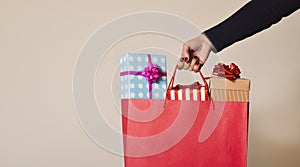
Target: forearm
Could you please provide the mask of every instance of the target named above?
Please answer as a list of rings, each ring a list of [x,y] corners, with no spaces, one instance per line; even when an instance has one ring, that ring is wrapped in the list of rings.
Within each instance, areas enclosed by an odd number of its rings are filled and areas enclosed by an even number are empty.
[[[289,15],[295,11],[300,8],[300,0],[252,0],[231,16],[224,21],[203,33],[208,37],[218,52],[222,50],[228,46],[234,43],[250,36],[265,29],[278,22],[284,17]]]

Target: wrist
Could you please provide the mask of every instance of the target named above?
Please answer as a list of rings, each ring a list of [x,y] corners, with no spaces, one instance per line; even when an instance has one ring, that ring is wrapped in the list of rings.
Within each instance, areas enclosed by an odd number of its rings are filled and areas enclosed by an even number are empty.
[[[209,38],[205,33],[200,34],[203,35],[205,42],[209,44],[211,47],[211,51],[214,51],[212,52],[217,53],[218,52],[213,44]]]

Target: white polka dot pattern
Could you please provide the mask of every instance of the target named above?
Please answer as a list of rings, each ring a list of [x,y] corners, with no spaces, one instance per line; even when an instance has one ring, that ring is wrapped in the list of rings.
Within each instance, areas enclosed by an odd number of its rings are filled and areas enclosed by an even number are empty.
[[[129,67],[130,72],[131,71],[135,70],[134,69],[134,68],[131,64]]]
[[[133,56],[129,56],[129,60],[131,63],[134,59]]]
[[[142,69],[142,66],[137,66],[138,71],[142,71],[143,67]]]
[[[138,62],[141,62],[142,60],[141,56],[138,56],[137,59]]]
[[[149,84],[144,76],[128,74],[124,73],[126,74],[122,75],[120,80],[121,82],[121,98],[123,99],[132,98],[137,99],[135,98],[148,99],[149,97]],[[122,56],[120,59],[120,72],[125,72],[129,71],[136,72],[142,72],[144,69],[148,64],[148,58],[147,54],[129,54]],[[165,94],[166,90],[167,78],[166,76],[162,76],[156,83],[152,83],[152,99],[164,99]],[[161,55],[151,55],[152,64],[157,64],[162,72],[166,72],[166,57]]]
[[[160,94],[159,96],[159,93],[155,93],[155,97],[158,98],[159,98]]]

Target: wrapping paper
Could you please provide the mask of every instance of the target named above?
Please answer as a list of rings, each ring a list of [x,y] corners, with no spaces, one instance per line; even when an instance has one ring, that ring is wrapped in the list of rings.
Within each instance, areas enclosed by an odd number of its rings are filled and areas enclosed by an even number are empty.
[[[163,55],[138,54],[137,54],[127,54],[120,57],[120,68],[121,90],[121,98],[124,99],[164,99],[165,95],[167,82],[166,69],[166,57]]]

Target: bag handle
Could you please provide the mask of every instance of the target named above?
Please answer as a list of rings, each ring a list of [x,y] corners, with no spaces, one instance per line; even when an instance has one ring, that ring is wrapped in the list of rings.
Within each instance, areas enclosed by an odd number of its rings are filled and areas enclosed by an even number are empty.
[[[168,85],[167,91],[166,93],[170,91],[173,87],[174,89],[174,83],[175,77],[177,70],[178,66],[177,64],[174,70],[173,74],[170,81]],[[206,79],[209,79],[209,77],[207,78],[204,77],[199,68],[199,72],[198,70],[201,80],[202,78],[202,80],[204,84],[205,89],[208,90],[208,94],[210,94],[209,91],[209,87],[206,81]],[[165,99],[163,107],[164,108],[166,107],[167,99],[167,97],[165,97]],[[199,86],[199,83],[196,84]],[[213,103],[213,107],[214,109],[214,105]]]
[[[173,74],[168,86],[167,91],[172,90],[170,89],[174,88],[174,83],[175,77],[177,70],[178,66],[177,64],[174,70]],[[208,88],[209,88],[207,83],[206,80],[206,79],[201,72],[200,68],[199,71],[198,70],[201,80],[202,78],[202,80],[204,84],[205,89],[208,90]]]

